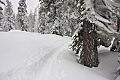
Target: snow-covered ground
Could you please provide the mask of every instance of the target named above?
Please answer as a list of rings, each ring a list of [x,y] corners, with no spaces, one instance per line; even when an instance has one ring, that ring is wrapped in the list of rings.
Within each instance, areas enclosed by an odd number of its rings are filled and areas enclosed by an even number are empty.
[[[102,47],[99,48],[99,54],[100,64],[98,68],[93,68],[91,69],[83,66],[77,63],[76,58],[73,51],[70,50],[68,46],[71,42],[71,38],[67,37],[61,37],[57,35],[48,34],[42,35],[43,34],[25,32],[17,31],[12,31],[8,32],[1,32],[0,35],[0,80],[114,80],[114,79],[116,76],[117,67],[120,65],[117,62],[118,57],[118,53],[114,53],[109,51],[109,48],[106,48],[106,49]]]

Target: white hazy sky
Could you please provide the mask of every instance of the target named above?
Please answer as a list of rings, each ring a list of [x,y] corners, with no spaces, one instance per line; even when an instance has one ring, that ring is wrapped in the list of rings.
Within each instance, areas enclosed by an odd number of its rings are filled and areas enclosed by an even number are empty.
[[[26,0],[27,8],[28,14],[30,11],[30,10],[34,11],[35,7],[37,7],[39,3],[39,0]],[[12,2],[14,12],[17,13],[18,12],[17,7],[18,9],[18,2],[21,0],[8,0]]]

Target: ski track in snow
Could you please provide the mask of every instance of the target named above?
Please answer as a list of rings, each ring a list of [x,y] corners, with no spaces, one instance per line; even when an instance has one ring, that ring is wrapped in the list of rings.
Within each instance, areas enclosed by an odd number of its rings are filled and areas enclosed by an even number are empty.
[[[64,49],[65,47],[68,43],[68,39],[67,39],[63,41],[60,41],[63,39],[61,39],[57,41],[56,40],[55,45],[44,46],[39,48],[37,51],[33,52],[28,60],[25,65],[26,66],[24,66],[20,68],[16,68],[6,73],[0,73],[0,80],[53,80],[53,77],[56,75],[55,80],[62,80],[62,78],[64,74],[64,70],[60,69],[62,70],[58,69],[59,66],[55,65],[53,67],[54,62],[55,64],[57,60],[57,62],[57,64],[61,63],[62,60],[59,59],[58,61],[57,59],[59,54],[60,56],[61,54],[61,53]],[[52,73],[52,71],[53,68],[57,70],[56,71],[55,74]],[[54,74],[52,75],[50,74]]]

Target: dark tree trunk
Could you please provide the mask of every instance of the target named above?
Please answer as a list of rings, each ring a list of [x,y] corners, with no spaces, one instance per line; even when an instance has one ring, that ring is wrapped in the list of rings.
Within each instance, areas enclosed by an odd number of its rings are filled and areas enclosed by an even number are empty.
[[[97,67],[99,63],[98,57],[97,44],[97,34],[95,30],[95,26],[94,26],[89,22],[85,20],[83,22],[83,47],[80,58],[80,63],[88,67],[92,68],[93,67]]]
[[[116,30],[118,33],[120,26],[120,19],[118,17],[117,20]]]

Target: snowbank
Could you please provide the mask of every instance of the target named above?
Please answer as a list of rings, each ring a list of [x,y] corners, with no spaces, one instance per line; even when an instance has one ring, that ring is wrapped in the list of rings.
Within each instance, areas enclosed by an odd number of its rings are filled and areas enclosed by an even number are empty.
[[[43,35],[35,33],[33,34],[27,32],[15,31],[11,31],[9,32],[1,32],[0,35],[0,73],[2,72],[6,72],[10,70],[16,68],[14,67],[19,67],[23,66],[32,53],[33,53],[39,49],[40,47],[45,46],[52,46],[54,44],[55,46],[55,42],[59,40],[60,39],[62,38],[56,35]]]
[[[102,48],[99,49],[100,55],[100,66],[97,68],[93,68],[91,69],[83,66],[77,63],[76,58],[73,51],[71,51],[68,47],[69,43],[70,45],[71,38],[67,37],[61,37],[57,35],[48,34],[42,35],[43,34],[25,32],[17,31],[12,31],[8,32],[1,32],[0,35],[0,60],[0,80],[113,80],[115,77],[115,72],[118,66],[117,61],[118,54],[116,53],[109,52],[108,49],[101,51],[104,49]]]

